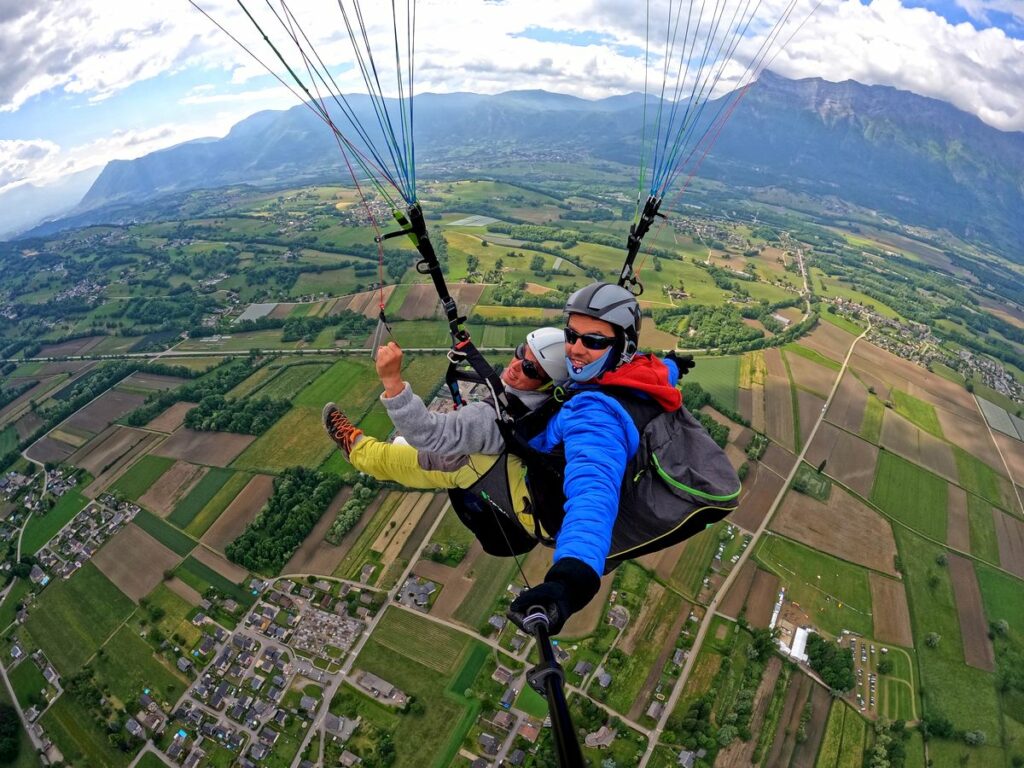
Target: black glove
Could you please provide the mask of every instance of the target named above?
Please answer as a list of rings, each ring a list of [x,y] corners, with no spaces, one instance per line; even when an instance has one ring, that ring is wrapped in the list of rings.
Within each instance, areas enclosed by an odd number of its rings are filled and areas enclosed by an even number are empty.
[[[676,364],[681,378],[697,365],[692,354],[679,355],[674,349],[666,355],[666,359],[673,360]]]
[[[548,635],[555,635],[559,633],[570,616],[588,604],[600,589],[600,576],[589,566],[577,558],[567,557],[556,562],[546,575],[544,583],[523,592],[511,603],[508,613],[509,619],[525,631],[531,631],[524,624],[524,619],[538,607],[548,616]]]

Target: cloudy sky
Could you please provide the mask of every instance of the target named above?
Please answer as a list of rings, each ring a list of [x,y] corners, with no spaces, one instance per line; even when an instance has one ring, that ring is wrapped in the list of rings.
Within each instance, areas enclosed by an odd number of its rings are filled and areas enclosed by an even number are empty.
[[[292,107],[298,100],[186,0],[0,0],[0,193],[27,182],[40,184],[120,158],[131,158],[190,139],[224,135],[233,123],[258,110]],[[793,0],[796,4],[784,37],[789,44],[771,60],[772,69],[788,78],[811,77],[889,85],[946,101],[1004,131],[1024,131],[1024,0]],[[497,93],[505,90],[539,88],[591,98],[644,90],[645,47],[656,55],[665,34],[669,0],[651,0],[654,42],[646,43],[644,4],[633,0],[421,0],[416,6],[416,91]],[[288,5],[345,91],[362,90],[337,0],[289,0]],[[236,3],[225,0],[195,1],[269,64],[274,59]],[[393,33],[372,15],[390,2],[363,0],[368,26],[377,52],[394,53]],[[271,17],[267,0],[244,0],[272,40],[287,50],[288,32]],[[764,0],[758,21],[775,21],[788,0]],[[765,33],[755,22],[750,34]],[[737,48],[741,58],[752,43]],[[735,6],[738,0],[717,0]]]

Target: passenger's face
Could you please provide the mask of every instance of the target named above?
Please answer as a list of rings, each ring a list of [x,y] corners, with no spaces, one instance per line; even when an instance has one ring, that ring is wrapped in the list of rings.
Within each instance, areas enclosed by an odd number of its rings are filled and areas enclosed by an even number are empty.
[[[567,323],[567,328],[579,336],[595,334],[614,342],[615,334],[614,326],[605,321],[580,314],[570,314]],[[587,339],[578,338],[572,343],[566,342],[566,356],[574,368],[582,368],[603,356],[611,344],[599,349],[591,349],[586,346]]]
[[[535,391],[547,383],[547,378],[539,364],[529,344],[523,343],[503,371],[501,377],[503,383],[519,390],[526,391]],[[531,371],[542,374],[542,378],[530,377],[524,370],[524,360]]]

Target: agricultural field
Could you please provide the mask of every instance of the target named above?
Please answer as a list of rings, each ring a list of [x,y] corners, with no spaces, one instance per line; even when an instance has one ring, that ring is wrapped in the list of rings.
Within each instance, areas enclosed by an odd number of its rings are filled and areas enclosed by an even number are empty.
[[[185,526],[186,532],[197,538],[201,538],[208,529],[231,503],[248,483],[253,475],[243,472],[233,472],[224,484],[202,508]],[[188,503],[190,497],[186,497],[182,504]],[[193,492],[199,493],[199,486]]]
[[[73,675],[132,611],[134,607],[130,599],[121,592],[91,563],[86,563],[71,579],[58,581],[50,585],[39,597],[25,625],[31,636],[62,675]]]
[[[164,577],[165,572],[172,570],[181,560],[180,556],[135,524],[129,524],[116,534],[93,558],[95,566],[123,593],[136,602],[151,591]],[[155,518],[150,518],[161,525],[167,525]]]
[[[720,357],[695,357],[696,366],[685,377],[686,382],[696,382],[717,401],[734,411],[738,411],[739,407],[738,401],[740,358],[736,356],[724,356]]]
[[[120,768],[129,764],[131,756],[115,748],[108,739],[106,734],[93,722],[91,714],[70,696],[61,695],[49,708],[40,720],[41,725],[70,764],[105,766]]]
[[[134,519],[134,524],[145,531],[157,541],[181,557],[188,555],[197,544],[194,540],[164,520],[142,510]]]
[[[275,423],[273,427],[255,441],[232,462],[232,468],[257,472],[277,474],[292,466],[318,466],[336,448],[324,432],[320,408],[296,405]]]
[[[123,626],[104,645],[102,655],[98,655],[93,664],[96,676],[101,685],[108,686],[113,696],[127,705],[133,705],[145,690],[151,690],[156,698],[169,702],[176,702],[187,686],[187,680],[154,655],[152,647],[129,626]]]
[[[476,644],[470,638],[401,609],[391,608],[382,619],[380,627],[366,644],[354,664],[354,669],[366,670],[378,675],[420,700],[430,703],[423,716],[398,718],[391,723],[396,753],[395,768],[419,768],[424,765],[448,765],[481,707],[477,700],[464,698],[465,682],[474,679],[484,657],[472,652]],[[366,719],[376,720],[364,708]],[[465,669],[468,664],[476,669]]]
[[[717,525],[712,528],[701,532],[687,540],[682,554],[679,558],[669,580],[670,584],[693,600],[701,590],[702,582],[706,575],[719,542],[719,535],[723,526]]]
[[[174,460],[163,456],[145,455],[140,459],[109,488],[112,493],[119,494],[131,500],[137,500],[166,472],[175,464]]]
[[[181,529],[185,529],[207,505],[235,474],[230,470],[219,468],[211,468],[175,506],[173,510],[167,518],[169,522]]]
[[[871,637],[872,631],[872,605],[867,573],[864,569],[821,553],[779,536],[771,536],[760,541],[753,555],[760,564],[777,575],[787,590],[787,599],[797,603],[815,625],[836,637],[845,628]]]
[[[945,542],[948,518],[946,512],[948,503],[947,484],[943,479],[888,451],[882,451],[879,456],[875,481],[871,494],[871,501],[894,519],[935,540]]]
[[[967,666],[964,659],[963,640],[951,576],[947,569],[938,564],[938,559],[946,550],[900,527],[896,527],[895,532],[905,575],[914,634],[920,647],[918,655],[926,712],[938,712],[946,716],[960,729],[977,729],[996,734],[1000,728],[1000,715],[993,677],[990,673]],[[927,639],[931,635],[939,636],[933,648],[929,646]]]

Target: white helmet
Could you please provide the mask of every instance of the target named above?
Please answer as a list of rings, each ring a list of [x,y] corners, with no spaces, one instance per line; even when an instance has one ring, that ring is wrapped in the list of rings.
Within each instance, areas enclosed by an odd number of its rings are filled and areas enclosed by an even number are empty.
[[[568,378],[568,372],[565,354],[565,337],[564,332],[561,328],[543,327],[528,333],[526,341],[541,367],[554,382],[560,382]]]

